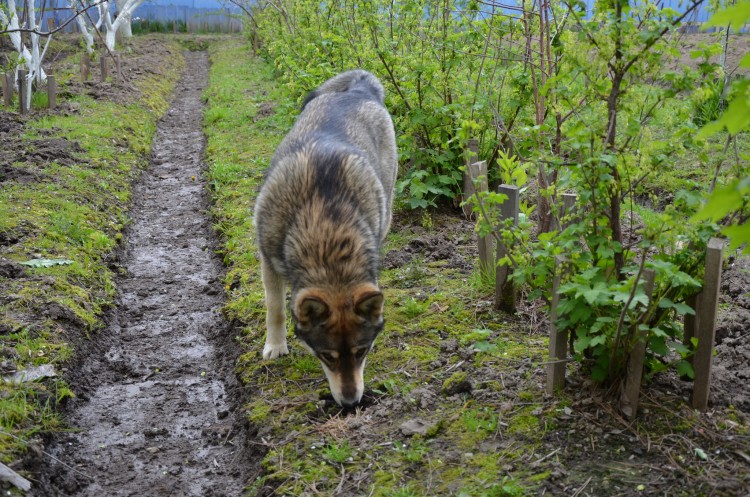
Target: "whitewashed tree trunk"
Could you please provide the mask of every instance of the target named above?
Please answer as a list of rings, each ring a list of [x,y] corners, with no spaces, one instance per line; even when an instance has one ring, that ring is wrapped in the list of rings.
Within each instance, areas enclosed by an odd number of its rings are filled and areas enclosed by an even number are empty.
[[[26,108],[30,107],[33,80],[37,80],[40,84],[46,81],[46,74],[42,67],[42,61],[49,43],[52,37],[48,36],[44,48],[40,50],[40,36],[32,31],[30,35],[31,49],[24,45],[20,31],[14,30],[22,29],[37,30],[38,26],[36,18],[36,12],[34,8],[27,9],[28,15],[22,26],[17,12],[15,0],[7,0],[8,16],[0,9],[0,22],[7,26],[8,34],[12,44],[19,56],[19,63],[26,66],[28,70],[27,81],[18,83],[26,83]],[[16,78],[18,73],[16,70]]]
[[[135,8],[125,11],[124,8],[128,0],[114,0],[117,6],[118,14],[118,18],[123,17],[123,22],[118,29],[119,33],[122,37],[133,37],[131,25],[132,19],[132,13]]]
[[[134,10],[142,4],[144,0],[116,0],[118,8],[118,17],[113,22],[108,8],[104,17],[107,30],[105,37],[105,43],[110,51],[114,51],[116,40],[116,33],[123,25],[127,24],[127,32],[132,36],[130,21]]]
[[[88,5],[80,3],[80,0],[69,0],[69,5],[75,16],[76,21],[86,44],[86,51],[90,54],[92,54],[94,50],[94,30],[99,28],[97,26],[93,26],[90,30],[89,25],[86,21],[87,17],[86,15],[79,6],[87,7]],[[98,24],[101,25],[101,16]]]

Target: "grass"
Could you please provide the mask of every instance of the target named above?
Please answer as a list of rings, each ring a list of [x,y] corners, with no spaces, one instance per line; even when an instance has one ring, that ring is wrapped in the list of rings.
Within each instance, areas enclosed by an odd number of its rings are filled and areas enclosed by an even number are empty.
[[[209,181],[213,188],[216,228],[224,240],[223,256],[228,268],[225,284],[229,298],[224,310],[228,317],[244,324],[238,339],[246,351],[239,361],[240,376],[255,393],[246,408],[251,424],[264,429],[269,448],[262,462],[263,476],[247,490],[253,496],[263,485],[275,486],[277,495],[309,495],[334,492],[343,475],[363,473],[365,480],[358,492],[375,496],[438,495],[461,491],[468,495],[528,495],[538,483],[534,470],[520,468],[511,476],[503,476],[502,461],[486,448],[460,464],[442,459],[449,447],[476,452],[478,442],[494,441],[505,427],[513,426],[524,439],[527,447],[506,450],[506,457],[515,460],[533,452],[537,440],[527,413],[499,412],[495,404],[474,401],[466,394],[447,396],[440,393],[444,382],[457,381],[455,367],[532,356],[541,362],[542,344],[530,345],[523,335],[511,335],[499,314],[477,315],[474,304],[487,289],[485,283],[471,281],[440,264],[427,263],[417,258],[401,267],[381,272],[381,282],[387,297],[386,328],[369,357],[365,380],[374,398],[366,410],[345,414],[332,404],[320,364],[290,336],[290,355],[271,361],[262,361],[260,353],[264,339],[264,304],[252,223],[252,208],[262,177],[277,144],[291,125],[297,110],[274,85],[273,74],[239,39],[218,41],[209,48],[212,64],[205,116]],[[475,354],[470,362],[454,356],[442,363],[440,344],[452,339],[465,345],[485,340],[494,344]],[[406,438],[399,432],[399,424],[418,415],[433,425],[425,437]],[[469,379],[477,390],[501,394],[500,380],[480,382],[469,367]],[[404,247],[404,235],[394,232],[387,242],[387,250]],[[272,105],[275,112],[256,116],[258,109]],[[388,406],[386,415],[375,416],[379,405]],[[532,404],[542,401],[538,395],[525,403]],[[510,360],[498,369],[516,366]]]
[[[26,277],[0,280],[4,298],[0,303],[0,351],[12,358],[16,371],[48,363],[59,369],[75,354],[75,342],[82,338],[81,333],[90,334],[100,329],[103,310],[112,303],[116,291],[114,281],[116,267],[111,265],[111,256],[128,221],[127,212],[134,180],[148,163],[148,155],[157,120],[167,109],[169,94],[180,73],[182,60],[179,50],[172,46],[171,56],[165,57],[162,74],[153,74],[132,82],[142,92],[139,102],[119,103],[76,96],[58,102],[74,104],[81,111],[69,113],[39,114],[25,124],[23,139],[32,149],[39,139],[61,138],[81,146],[70,149],[71,160],[40,163],[30,161],[11,165],[32,171],[39,180],[25,183],[6,182],[0,190],[0,236],[18,241],[0,246],[0,256],[18,262],[39,258],[72,260],[72,264],[26,269]],[[18,457],[38,434],[62,428],[56,405],[73,394],[61,379],[47,381],[19,384],[3,382],[0,386],[0,461],[9,462]],[[73,69],[60,80],[61,95],[73,73]],[[57,74],[64,74],[68,67],[64,64]],[[41,105],[46,97],[35,97]]]

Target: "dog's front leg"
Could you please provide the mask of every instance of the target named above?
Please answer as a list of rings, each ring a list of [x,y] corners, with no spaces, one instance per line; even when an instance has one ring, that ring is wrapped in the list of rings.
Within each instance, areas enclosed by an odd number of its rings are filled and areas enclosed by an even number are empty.
[[[266,338],[263,354],[263,359],[274,359],[282,355],[288,354],[286,335],[285,292],[285,283],[283,277],[276,272],[267,260],[261,258],[261,267],[262,279],[264,286],[267,311],[266,324],[267,327]]]

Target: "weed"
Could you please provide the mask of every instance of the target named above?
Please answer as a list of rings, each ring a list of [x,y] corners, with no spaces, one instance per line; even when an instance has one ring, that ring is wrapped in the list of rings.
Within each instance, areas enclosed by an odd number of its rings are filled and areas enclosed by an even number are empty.
[[[335,463],[342,464],[348,461],[352,458],[353,451],[348,441],[346,440],[340,443],[331,443],[322,448],[322,452],[324,457],[328,460]]]
[[[384,493],[385,496],[390,497],[422,497],[424,494],[416,490],[412,484],[408,484],[395,489]]]
[[[474,433],[478,432],[481,430],[489,434],[493,434],[497,429],[499,416],[490,408],[484,407],[482,408],[464,410],[461,415],[461,420],[467,432]]]
[[[407,317],[411,319],[415,318],[419,316],[425,312],[430,305],[426,302],[421,302],[417,300],[412,297],[406,299],[403,305],[403,310]]]

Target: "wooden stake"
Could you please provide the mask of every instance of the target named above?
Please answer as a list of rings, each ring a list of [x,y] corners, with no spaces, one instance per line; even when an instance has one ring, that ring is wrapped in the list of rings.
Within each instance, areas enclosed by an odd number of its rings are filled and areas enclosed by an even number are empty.
[[[54,75],[48,75],[47,78],[48,100],[48,107],[52,110],[56,109],[56,97],[57,87]]]
[[[81,78],[81,82],[85,82],[88,80],[90,72],[90,55],[86,52],[81,55],[80,64]]]
[[[620,400],[620,407],[622,411],[628,418],[633,419],[636,415],[639,402],[640,389],[642,380],[643,367],[648,339],[647,330],[635,329],[635,342],[631,350],[626,371],[626,376],[624,388]],[[643,270],[644,291],[650,303],[654,289],[655,271],[651,269]]]
[[[567,345],[568,333],[565,331],[558,331],[556,323],[557,319],[557,308],[559,301],[559,296],[558,292],[565,263],[565,259],[561,256],[556,256],[555,261],[554,274],[552,290],[552,301],[550,307],[549,363],[547,365],[547,378],[546,389],[547,393],[551,395],[565,386],[565,375],[567,355]]]
[[[26,86],[26,70],[18,70],[18,84],[19,106],[19,110],[20,114],[26,114],[27,110],[26,103],[26,95],[27,91]]]
[[[2,76],[3,102],[6,107],[10,107],[12,103],[13,88],[12,77],[12,72],[4,73],[3,72]]]
[[[121,54],[117,53],[115,55],[116,77],[116,81],[119,82],[122,80],[121,65]]]
[[[577,200],[577,194],[573,193],[566,193],[561,195],[562,204],[559,208],[557,218],[552,217],[550,229],[553,230],[561,231],[574,222],[571,215],[574,211]]]
[[[108,62],[106,53],[103,52],[100,57],[100,67],[101,75],[100,80],[103,84],[105,82],[108,74]]]
[[[693,363],[695,374],[692,402],[692,406],[696,409],[703,411],[707,410],[709,396],[712,362],[715,338],[715,324],[720,286],[724,240],[717,238],[712,238],[708,244],[706,258],[703,288],[698,299],[696,313],[698,317],[697,336],[698,341]]]
[[[478,236],[478,250],[480,270],[484,272],[488,272],[494,267],[493,248],[492,238],[487,236]],[[470,178],[474,180],[476,191],[481,192],[488,192],[487,169],[487,165],[486,161],[480,161],[470,164],[468,170]]]
[[[499,261],[507,256],[507,248],[502,244],[498,243],[496,253],[496,259],[495,263],[496,269],[495,302],[495,308],[510,313],[515,313],[517,302],[517,290],[513,282],[508,279],[512,271],[512,267],[507,265],[500,265]],[[512,219],[515,227],[518,223],[519,201],[519,187],[512,185],[500,185],[497,193],[504,194],[508,197],[506,201],[500,205],[500,220]]]
[[[475,192],[475,186],[471,175],[470,166],[478,160],[478,140],[472,139],[468,141],[466,153],[466,160],[465,164],[466,168],[463,175],[463,202],[464,200],[463,211],[465,216],[470,219],[474,218],[472,208],[472,204],[468,202],[468,201]]]

